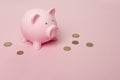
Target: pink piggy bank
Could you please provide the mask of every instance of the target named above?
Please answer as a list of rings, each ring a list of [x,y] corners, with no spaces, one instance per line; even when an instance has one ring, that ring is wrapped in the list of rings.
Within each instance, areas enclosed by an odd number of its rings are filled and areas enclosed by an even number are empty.
[[[53,8],[47,11],[39,9],[33,9],[29,11],[24,15],[22,20],[21,24],[20,28],[21,26],[21,31],[23,35],[24,39],[24,41],[27,41],[25,42],[29,41],[33,43],[33,47],[36,49],[40,49],[41,48],[41,44],[51,40],[55,38],[57,34],[58,30],[57,23],[55,17],[55,9]]]

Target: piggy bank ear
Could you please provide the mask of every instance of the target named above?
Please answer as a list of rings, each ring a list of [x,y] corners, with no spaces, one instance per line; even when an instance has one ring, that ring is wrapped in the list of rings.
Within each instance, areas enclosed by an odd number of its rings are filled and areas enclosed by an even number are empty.
[[[52,8],[48,10],[48,13],[54,16],[55,14],[55,8]]]
[[[34,24],[40,16],[39,14],[35,14],[32,19],[32,24]]]

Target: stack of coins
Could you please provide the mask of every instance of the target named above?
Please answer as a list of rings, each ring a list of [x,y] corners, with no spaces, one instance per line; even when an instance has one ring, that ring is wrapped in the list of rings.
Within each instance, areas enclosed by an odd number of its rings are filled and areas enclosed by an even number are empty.
[[[75,33],[71,35],[73,36],[71,37],[75,38],[79,38],[81,36],[77,33]],[[87,42],[86,45],[88,47],[93,47],[95,45],[91,42]],[[70,51],[71,49],[71,47],[70,46],[66,46],[62,49],[64,49],[64,51]],[[74,45],[78,45],[79,43],[79,41],[77,40],[73,40],[72,43]]]

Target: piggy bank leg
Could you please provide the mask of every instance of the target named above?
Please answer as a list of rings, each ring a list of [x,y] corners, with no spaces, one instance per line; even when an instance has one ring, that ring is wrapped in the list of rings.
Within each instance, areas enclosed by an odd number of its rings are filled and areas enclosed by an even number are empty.
[[[33,44],[33,48],[37,50],[39,50],[41,47],[41,43],[40,43],[36,41],[34,41]]]

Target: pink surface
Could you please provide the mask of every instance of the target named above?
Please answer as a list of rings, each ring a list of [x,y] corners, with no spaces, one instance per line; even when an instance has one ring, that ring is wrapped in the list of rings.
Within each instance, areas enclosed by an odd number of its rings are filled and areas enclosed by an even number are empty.
[[[0,1],[0,28],[1,26],[0,33],[0,80],[120,80],[120,24],[120,0],[58,0],[22,0],[16,1],[12,0],[10,1],[3,0],[5,1]],[[21,18],[26,11],[33,8],[37,8],[35,7],[48,10],[49,8],[54,7],[56,8],[56,18],[60,27],[60,31],[61,31],[60,35],[58,37],[58,41],[53,42],[46,44],[45,43],[41,49],[42,50],[37,51],[33,49],[31,45],[27,45],[21,42],[22,36],[20,32],[19,25]],[[75,46],[71,44],[71,41],[74,40],[71,36],[74,33],[78,33],[80,34],[80,38],[76,39],[80,41],[80,44]],[[4,42],[7,42],[5,41],[10,41],[14,44],[12,46],[7,48],[3,46]],[[67,45],[71,46],[72,50],[68,52],[63,51],[63,47]],[[85,46],[86,42],[90,42],[89,41],[94,43],[94,47],[90,48],[89,48]],[[23,50],[24,54],[19,56],[15,53],[19,50]]]

